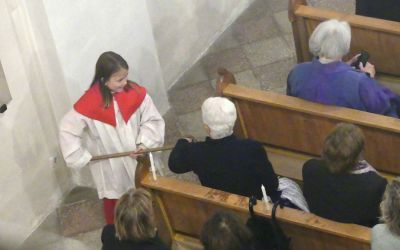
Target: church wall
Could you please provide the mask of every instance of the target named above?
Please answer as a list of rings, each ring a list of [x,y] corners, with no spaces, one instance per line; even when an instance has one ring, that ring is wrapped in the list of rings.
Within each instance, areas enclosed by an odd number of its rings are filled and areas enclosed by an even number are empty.
[[[242,11],[248,7],[253,0],[209,0],[195,1],[173,0],[166,1],[162,0],[153,0],[147,2],[153,28],[159,59],[161,66],[165,83],[167,89],[171,87],[181,75],[193,65],[197,59],[201,57],[206,50],[231,23],[239,16]]]
[[[129,77],[147,88],[161,113],[165,113],[169,107],[158,58],[149,17],[145,0],[132,0],[110,1],[106,0],[86,1],[43,0],[50,27],[67,86],[68,94],[74,103],[88,87],[93,77],[96,60],[102,52],[112,50],[122,55],[127,61],[130,67]]]
[[[83,173],[71,173],[62,160],[57,139],[59,121],[77,99],[88,87],[94,72],[94,65],[100,53],[111,49],[122,55],[130,64],[130,78],[143,84],[152,96],[161,113],[165,113],[169,108],[145,1],[121,1],[117,3],[108,1],[60,1],[0,0],[0,18],[1,38],[0,57],[12,98],[5,113],[0,115],[0,148],[2,157],[0,159],[0,185],[2,186],[0,212],[0,243],[6,248],[18,245],[35,230],[46,217],[51,212],[59,205],[65,195],[76,185],[94,186],[88,170]]]
[[[58,158],[59,152],[57,138],[57,117],[54,111],[61,110],[69,105],[68,98],[62,97],[58,91],[49,95],[49,82],[52,78],[52,72],[57,72],[57,62],[52,55],[51,46],[44,53],[41,34],[37,33],[36,38],[32,35],[36,30],[27,13],[27,6],[24,1],[12,1],[0,0],[0,58],[12,99],[8,104],[8,110],[0,115],[0,185],[2,189],[0,195],[0,249],[10,249],[20,244],[46,217],[60,202],[64,194],[68,192],[73,186],[69,172]],[[42,72],[42,65],[53,65]],[[62,83],[58,88],[63,91]],[[40,31],[46,30],[44,25]],[[46,60],[42,60],[45,55]],[[54,99],[58,99],[57,104]]]

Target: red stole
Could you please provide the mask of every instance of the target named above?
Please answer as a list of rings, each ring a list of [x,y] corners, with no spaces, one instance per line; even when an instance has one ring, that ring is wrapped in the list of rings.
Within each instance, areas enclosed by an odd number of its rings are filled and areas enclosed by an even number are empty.
[[[116,127],[116,118],[114,108],[114,104],[111,100],[109,107],[105,109],[105,105],[100,91],[99,83],[96,83],[88,90],[85,93],[74,105],[74,109],[79,113],[89,118],[100,121]],[[119,109],[124,120],[126,124],[132,115],[139,107],[143,101],[146,95],[146,89],[142,87],[135,83],[129,82],[123,91],[112,94],[114,99],[117,102]]]

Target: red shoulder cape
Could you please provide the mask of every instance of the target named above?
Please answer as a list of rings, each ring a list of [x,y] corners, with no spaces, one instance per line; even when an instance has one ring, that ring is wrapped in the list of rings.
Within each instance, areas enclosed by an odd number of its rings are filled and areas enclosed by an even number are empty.
[[[99,84],[97,82],[88,90],[85,93],[74,105],[74,109],[79,113],[89,118],[100,121],[116,127],[116,120],[114,108],[114,104],[115,103],[111,102],[109,107],[105,109],[105,107],[100,90]],[[133,82],[129,82],[123,91],[113,94],[113,98],[117,103],[122,116],[126,124],[132,115],[139,107],[143,101],[146,95],[146,89]]]

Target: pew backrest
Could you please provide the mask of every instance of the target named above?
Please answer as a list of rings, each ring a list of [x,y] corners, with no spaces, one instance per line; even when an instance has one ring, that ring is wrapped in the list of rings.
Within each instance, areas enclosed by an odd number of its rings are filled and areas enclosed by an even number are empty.
[[[248,217],[248,198],[243,196],[233,194],[205,187],[195,184],[167,177],[159,177],[155,181],[149,173],[141,182],[142,186],[150,190],[156,202],[156,209],[161,216],[161,223],[168,233],[169,237],[172,241],[183,241],[189,239],[199,245],[199,240],[202,227],[205,221],[218,211],[228,211],[237,214],[245,222]],[[370,249],[370,228],[352,224],[346,224],[330,221],[312,214],[289,208],[277,209],[276,217],[280,225],[286,234],[292,239],[293,249],[327,249],[331,250],[342,249]],[[260,200],[254,208],[256,214],[269,219],[271,215],[271,210],[266,208]]]
[[[297,98],[267,91],[253,89],[233,84],[229,84],[223,91],[223,95],[230,98],[235,103],[238,114],[238,123],[243,137],[253,139],[263,143],[268,147],[297,156],[305,160],[314,157],[320,156],[324,139],[337,123],[343,122],[352,123],[360,127],[365,135],[365,157],[368,162],[377,169],[385,173],[400,175],[400,155],[398,151],[400,147],[400,119],[393,118],[347,108],[324,105],[307,101]]]
[[[298,62],[310,61],[313,58],[309,51],[308,44],[309,39],[314,29],[320,22],[331,19],[336,19],[346,21],[350,24],[352,32],[351,46],[349,56],[353,56],[363,50],[368,51],[370,55],[370,60],[375,66],[377,72],[394,76],[400,76],[400,22],[391,21],[368,17],[341,13],[333,11],[307,6],[306,0],[289,0],[289,19],[292,24],[295,45]]]

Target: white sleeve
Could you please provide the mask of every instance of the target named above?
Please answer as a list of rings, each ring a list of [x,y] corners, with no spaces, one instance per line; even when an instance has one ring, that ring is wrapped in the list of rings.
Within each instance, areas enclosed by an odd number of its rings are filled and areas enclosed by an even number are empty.
[[[140,123],[139,134],[137,139],[136,144],[142,144],[148,148],[162,146],[164,142],[165,123],[162,117],[155,106],[150,96],[147,94],[141,105],[138,111],[140,112]]]
[[[72,109],[65,115],[61,121],[59,131],[59,139],[62,153],[65,160],[68,166],[72,168],[78,169],[83,167],[91,160],[92,156],[86,149],[82,147],[82,137],[84,130],[87,126],[85,121],[84,116]]]

